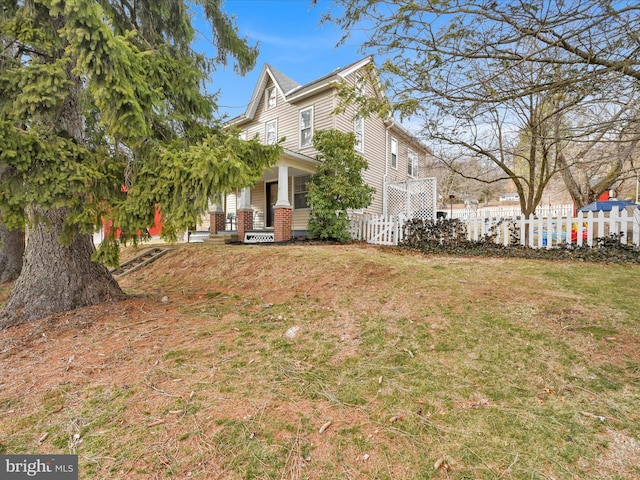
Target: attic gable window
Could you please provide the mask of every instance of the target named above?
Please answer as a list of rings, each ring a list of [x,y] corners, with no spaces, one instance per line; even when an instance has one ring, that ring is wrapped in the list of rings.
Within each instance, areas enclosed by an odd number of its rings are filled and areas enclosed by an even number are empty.
[[[266,89],[265,94],[266,97],[265,104],[267,110],[270,109],[274,108],[276,105],[276,100],[277,98],[275,85],[271,87]]]
[[[309,107],[300,111],[299,121],[300,135],[300,147],[312,146],[313,125],[313,107]]]

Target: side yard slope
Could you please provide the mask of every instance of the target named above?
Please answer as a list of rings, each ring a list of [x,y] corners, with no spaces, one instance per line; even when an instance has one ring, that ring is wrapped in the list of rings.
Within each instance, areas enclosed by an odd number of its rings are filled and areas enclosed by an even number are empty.
[[[0,332],[0,453],[78,453],[81,478],[326,479],[528,478],[632,479],[640,477],[640,303],[636,299],[640,266],[425,256],[361,245],[215,246],[180,246],[146,268],[121,278],[120,284],[130,296],[123,302],[83,309]]]

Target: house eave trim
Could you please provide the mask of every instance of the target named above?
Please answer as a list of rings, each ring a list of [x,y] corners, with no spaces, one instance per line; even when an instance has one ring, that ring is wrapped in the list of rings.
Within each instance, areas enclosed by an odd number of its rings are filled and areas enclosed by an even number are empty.
[[[313,157],[285,148],[283,150],[283,156],[286,157],[297,160],[314,165],[318,165],[321,161]]]

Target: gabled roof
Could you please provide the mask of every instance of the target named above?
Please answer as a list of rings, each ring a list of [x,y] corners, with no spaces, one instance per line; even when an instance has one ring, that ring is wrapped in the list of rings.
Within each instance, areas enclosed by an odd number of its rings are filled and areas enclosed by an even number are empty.
[[[368,56],[349,65],[337,69],[321,77],[303,85],[288,77],[267,63],[263,67],[245,113],[233,118],[226,123],[230,125],[254,118],[260,101],[269,79],[271,78],[282,97],[288,102],[295,102],[307,96],[332,87],[335,81],[344,78],[373,61],[373,56]]]
[[[226,125],[233,125],[252,120],[255,116],[260,101],[270,78],[285,101],[293,103],[314,94],[333,87],[337,81],[345,78],[354,72],[373,62],[373,56],[368,56],[346,66],[339,68],[308,83],[303,85],[290,78],[269,64],[264,64],[250,101],[245,112],[229,120]],[[421,146],[430,153],[431,149],[413,134],[392,118],[388,118],[384,121],[392,130]],[[379,90],[377,94],[384,95],[383,91]]]
[[[278,70],[271,65],[265,64],[265,68],[270,72],[275,84],[278,86],[283,93],[285,95],[292,90],[300,86],[300,84],[294,80],[288,77]]]
[[[244,114],[242,114],[230,120],[227,124],[233,124],[246,119],[252,119],[255,115],[260,100],[270,77],[282,96],[286,98],[286,94],[292,89],[294,89],[300,85],[296,82],[283,74],[272,66],[264,64],[255,87],[250,101]]]
[[[335,69],[334,71],[310,82],[290,92],[287,96],[287,101],[295,101],[311,93],[313,93],[331,86],[337,79],[344,78],[373,61],[373,56],[368,56],[347,66]]]
[[[428,146],[413,133],[407,129],[401,124],[392,118],[386,118],[385,123],[391,130],[394,134],[404,136],[404,137],[417,145],[419,145],[426,150],[429,154],[433,153],[432,149]]]

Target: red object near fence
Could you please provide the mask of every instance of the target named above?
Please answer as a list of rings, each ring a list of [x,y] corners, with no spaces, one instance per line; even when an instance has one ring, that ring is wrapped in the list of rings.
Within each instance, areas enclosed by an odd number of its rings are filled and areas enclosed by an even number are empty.
[[[161,234],[162,230],[162,216],[159,209],[156,208],[154,216],[154,226],[147,229],[149,235],[153,236],[157,236]],[[108,236],[112,228],[114,228],[112,220],[103,218],[103,225],[104,237]],[[121,234],[121,229],[117,228],[115,236],[119,239]]]

